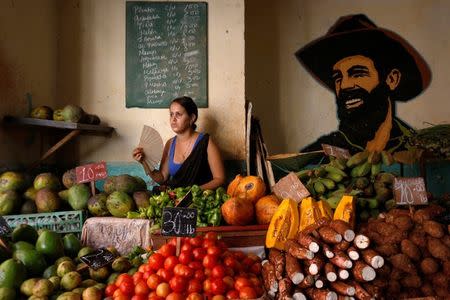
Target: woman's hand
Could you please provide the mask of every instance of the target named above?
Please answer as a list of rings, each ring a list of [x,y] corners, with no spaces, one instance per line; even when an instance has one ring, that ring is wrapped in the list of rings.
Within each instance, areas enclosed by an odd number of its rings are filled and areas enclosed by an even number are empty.
[[[139,147],[138,147],[134,149],[132,153],[133,159],[140,163],[144,160],[145,154],[143,153],[143,149]]]

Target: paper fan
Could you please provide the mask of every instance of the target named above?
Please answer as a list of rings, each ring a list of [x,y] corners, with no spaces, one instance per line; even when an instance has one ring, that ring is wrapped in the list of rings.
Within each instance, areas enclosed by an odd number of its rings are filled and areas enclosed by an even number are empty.
[[[163,141],[159,133],[153,128],[149,126],[144,125],[139,143],[139,147],[143,148],[143,151],[145,155],[145,160],[151,168],[155,169],[159,164],[162,157],[163,151]]]

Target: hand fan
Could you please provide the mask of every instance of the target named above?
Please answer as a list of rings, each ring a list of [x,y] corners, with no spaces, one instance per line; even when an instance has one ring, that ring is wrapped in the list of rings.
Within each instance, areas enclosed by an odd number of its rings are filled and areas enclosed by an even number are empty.
[[[163,141],[159,133],[153,128],[149,126],[144,125],[139,143],[139,147],[143,148],[143,152],[145,156],[144,159],[151,168],[154,169],[158,166],[161,160],[163,152]]]

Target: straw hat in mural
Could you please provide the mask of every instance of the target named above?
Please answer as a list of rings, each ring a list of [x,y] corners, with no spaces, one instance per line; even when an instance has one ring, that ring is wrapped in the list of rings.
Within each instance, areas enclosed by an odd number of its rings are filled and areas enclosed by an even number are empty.
[[[399,85],[391,95],[393,100],[402,101],[407,101],[417,96],[430,85],[431,71],[423,58],[412,46],[396,33],[386,29],[378,27],[366,16],[362,14],[340,17],[324,36],[311,42],[296,52],[296,57],[316,79],[327,87],[334,91],[334,83],[331,77],[331,71],[334,64],[342,58],[354,55],[363,55],[373,59],[378,69],[382,64],[386,68],[395,68],[401,71],[401,80]]]

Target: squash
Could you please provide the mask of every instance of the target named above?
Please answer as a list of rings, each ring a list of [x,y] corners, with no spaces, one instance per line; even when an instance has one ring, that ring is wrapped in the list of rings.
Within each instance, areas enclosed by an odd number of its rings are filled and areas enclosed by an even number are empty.
[[[256,218],[258,224],[269,224],[280,203],[280,201],[277,196],[276,196],[272,194],[271,195],[267,195],[259,199],[255,204]]]
[[[321,217],[326,219],[328,220],[332,220],[333,216],[333,213],[331,208],[329,204],[325,200],[321,200],[319,201],[318,201],[317,205],[321,214]]]
[[[237,175],[233,181],[228,185],[227,192],[231,197],[235,197],[241,195],[252,202],[254,204],[262,197],[265,195],[266,190],[266,186],[264,182],[260,177],[256,176],[248,176],[242,177],[241,175]]]
[[[221,212],[224,219],[227,224],[232,225],[247,225],[251,223],[254,219],[254,205],[248,200],[240,196],[236,196],[238,197],[233,197],[228,199],[221,207]]]
[[[355,225],[356,206],[356,202],[353,196],[344,195],[341,199],[338,205],[335,210],[333,218],[335,220],[342,220],[348,223],[349,223],[352,228],[353,229]]]
[[[309,226],[315,224],[322,216],[322,214],[320,210],[316,201],[311,197],[306,197],[308,198],[304,198],[301,202],[300,209],[300,220],[299,231],[302,231]]]
[[[298,208],[297,204],[294,200],[290,199],[284,199],[279,206],[272,218],[266,235],[266,239],[265,243],[267,248],[275,248],[281,250],[285,250],[285,244],[286,240],[295,238],[297,234],[298,230],[299,221]]]

